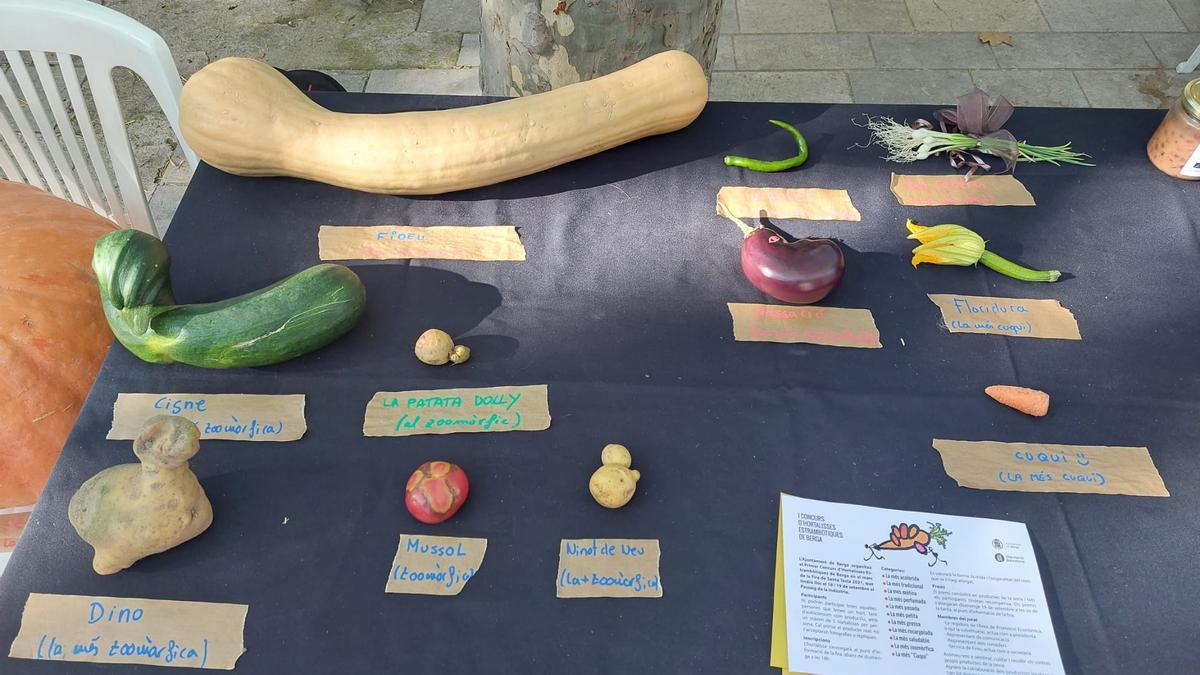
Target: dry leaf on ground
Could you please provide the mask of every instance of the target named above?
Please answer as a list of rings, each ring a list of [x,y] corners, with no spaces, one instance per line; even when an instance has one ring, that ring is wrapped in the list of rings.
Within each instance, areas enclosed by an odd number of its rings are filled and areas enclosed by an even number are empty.
[[[994,46],[1002,44],[1013,46],[1013,39],[1011,33],[1003,32],[980,32],[978,36],[980,42]]]

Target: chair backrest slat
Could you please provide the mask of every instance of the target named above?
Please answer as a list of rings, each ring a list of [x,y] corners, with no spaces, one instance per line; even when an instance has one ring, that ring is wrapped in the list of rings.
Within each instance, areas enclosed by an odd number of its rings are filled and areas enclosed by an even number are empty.
[[[154,228],[150,219],[147,202],[141,188],[138,170],[132,154],[123,116],[111,77],[111,70],[85,62],[84,66],[96,114],[103,132],[106,145],[110,149],[109,158],[120,196],[124,217],[116,216],[128,226],[154,233]],[[124,148],[125,152],[116,151],[115,148]]]
[[[0,172],[7,178],[19,182],[23,182],[23,176],[19,170],[12,155],[8,152],[5,141],[0,141]],[[1,114],[0,117],[0,127],[7,127],[8,123]]]
[[[53,163],[35,136],[33,125],[30,121],[27,109],[31,112],[33,105],[38,104],[36,93],[31,97],[23,91],[26,99],[19,98],[6,78],[0,81],[0,92],[9,108],[9,113],[21,134],[27,151],[33,158],[44,182],[52,193],[61,198],[69,199],[59,179]],[[10,70],[24,91],[21,80],[29,81],[28,74],[23,60],[19,52],[4,50]]]
[[[19,107],[6,75],[0,71],[0,102],[4,102],[5,110],[0,110],[0,121],[4,122],[0,127],[0,135],[20,167],[24,182],[46,190],[49,186],[42,178],[31,157],[17,133],[15,126],[17,122],[15,113],[19,113]]]
[[[49,152],[54,161],[49,171],[57,171],[57,176],[61,181],[71,200],[77,203],[84,203],[84,195],[72,169],[64,154],[59,130],[46,112],[42,102],[43,98],[57,100],[58,94],[54,80],[50,79],[49,83],[42,82],[40,76],[35,80],[23,61],[12,71],[39,133],[41,142]],[[10,65],[13,58],[9,55]],[[30,52],[31,60],[34,54]]]
[[[63,104],[62,98],[58,93],[58,84],[44,52],[33,52],[31,56],[49,106],[53,112],[61,140],[71,158],[71,166],[78,179],[78,183],[87,196],[93,210],[107,210],[106,204],[102,203],[92,175],[92,166],[81,152],[74,126]],[[59,69],[67,68],[74,69],[74,63],[70,56],[58,54],[56,58]],[[82,198],[75,200],[82,203]]]
[[[166,44],[156,32],[115,10],[84,0],[0,0],[0,48],[12,74],[0,72],[0,169],[7,178],[31,184],[101,212],[123,226],[155,233],[112,78],[116,67],[129,68],[146,83],[176,133],[180,150],[194,168],[196,157],[179,133],[177,106],[182,81]],[[75,64],[81,64],[87,79],[82,81]],[[56,56],[57,70],[48,55]],[[26,65],[26,57],[32,61],[32,69]]]
[[[104,156],[101,152],[94,129],[95,123],[78,78],[75,67],[60,70],[75,114],[78,126],[88,152],[96,168],[96,176],[104,195],[104,210],[110,218],[116,218],[121,211],[121,202],[113,185]],[[59,53],[60,63],[64,54]]]

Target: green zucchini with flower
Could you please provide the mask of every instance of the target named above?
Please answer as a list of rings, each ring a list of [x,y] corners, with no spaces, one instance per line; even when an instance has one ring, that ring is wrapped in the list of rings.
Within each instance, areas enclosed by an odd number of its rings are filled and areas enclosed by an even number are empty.
[[[355,273],[342,265],[326,264],[315,265],[264,288],[223,301],[200,304],[176,304],[170,284],[170,256],[161,241],[148,234],[129,229],[110,232],[99,239],[94,249],[92,265],[96,274],[104,313],[116,338],[135,356],[152,363],[181,363],[210,368],[254,367],[280,363],[327,345],[350,330],[360,318],[365,305],[365,289]]]
[[[1004,275],[1021,281],[1040,282],[1055,282],[1062,276],[1059,270],[1038,270],[1025,267],[1004,258],[986,249],[985,241],[977,233],[961,225],[947,224],[932,226],[923,226],[909,219],[905,224],[910,233],[907,238],[916,240],[921,243],[912,251],[912,264],[914,268],[923,263],[946,265],[971,266],[978,263]]]

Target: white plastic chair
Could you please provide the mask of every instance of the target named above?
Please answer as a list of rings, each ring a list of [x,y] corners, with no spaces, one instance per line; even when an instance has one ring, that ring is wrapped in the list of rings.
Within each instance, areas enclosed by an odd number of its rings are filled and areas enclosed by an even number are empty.
[[[146,82],[173,129],[185,159],[193,169],[198,160],[179,133],[178,101],[182,83],[166,43],[157,33],[123,14],[86,0],[0,0],[0,47],[11,71],[0,75],[0,173],[10,180],[31,184],[99,212],[124,227],[131,227],[157,235],[140,181],[112,77],[114,67],[126,67]],[[102,154],[94,128],[93,118],[78,76],[75,57],[81,62],[107,154]],[[53,69],[47,55],[54,55],[57,67]],[[115,181],[109,178],[109,161]],[[34,65],[31,74],[26,58]]]
[[[1200,47],[1199,45],[1189,58],[1185,61],[1178,64],[1176,71],[1181,74],[1194,72],[1200,65]]]

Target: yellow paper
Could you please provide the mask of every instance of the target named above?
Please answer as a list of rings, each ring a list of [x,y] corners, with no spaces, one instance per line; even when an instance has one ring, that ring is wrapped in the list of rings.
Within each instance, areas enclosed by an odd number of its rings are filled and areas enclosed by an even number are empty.
[[[524,261],[527,255],[514,226],[431,226],[419,227],[394,225],[390,226],[321,226],[318,234],[320,260],[389,259],[442,259],[484,261]]]
[[[23,611],[20,630],[12,644],[9,656],[15,658],[200,668],[232,670],[244,650],[243,633],[248,605],[236,604],[31,593]]]
[[[847,191],[842,189],[806,188],[769,188],[726,186],[719,189],[717,200],[731,216],[742,218],[758,218],[762,210],[768,217],[819,220],[861,221],[860,214],[853,204]]]
[[[933,439],[933,446],[941,456],[946,473],[962,487],[1010,491],[1113,494],[1166,497],[1170,496],[1146,447],[1084,446]]]
[[[428,595],[458,595],[481,566],[487,546],[487,539],[476,538],[402,534],[400,539],[396,555],[393,561],[385,591],[389,593],[423,594]]]
[[[960,175],[901,175],[893,173],[891,179],[891,190],[901,204],[911,206],[965,205],[996,206],[1035,206],[1034,198],[1016,178],[1009,174],[974,175],[967,179]]]
[[[424,434],[473,433],[515,431],[540,431],[548,428],[551,420],[548,405],[548,385],[528,385],[485,388],[470,388],[376,393],[366,407],[363,429],[364,436],[404,436]]]
[[[953,333],[997,334],[1018,337],[1075,340],[1082,340],[1078,325],[1071,311],[1061,305],[1060,301],[1049,299],[1027,299],[947,294],[928,294],[929,299],[941,310],[945,326]]]
[[[198,394],[182,393],[153,394],[145,393],[120,393],[114,406],[112,425],[107,435],[108,439],[130,440],[135,439],[148,419],[156,415],[177,415],[192,420],[199,429],[203,440],[276,441],[291,441],[300,439],[306,431],[305,409],[305,395]]]
[[[879,333],[870,310],[814,306],[775,305],[748,303],[727,303],[733,322],[734,337],[736,341],[748,341],[790,343],[804,343],[857,348],[880,348]]]
[[[786,670],[788,661],[787,650],[786,611],[786,596],[783,576],[784,572],[781,508],[777,525],[777,552],[775,562],[773,603],[771,645],[770,650],[770,666]]]
[[[786,623],[786,596],[784,582],[784,570],[782,528],[782,506],[781,504],[777,530],[777,551],[775,567],[771,644],[770,649],[770,666],[781,669],[781,675],[807,675],[787,670],[788,658],[788,651]]]
[[[659,572],[660,548],[658,539],[585,539],[571,540],[563,539],[560,543],[559,567],[556,576],[556,597],[561,598],[587,598],[600,597],[623,598],[662,598],[663,588]]]

